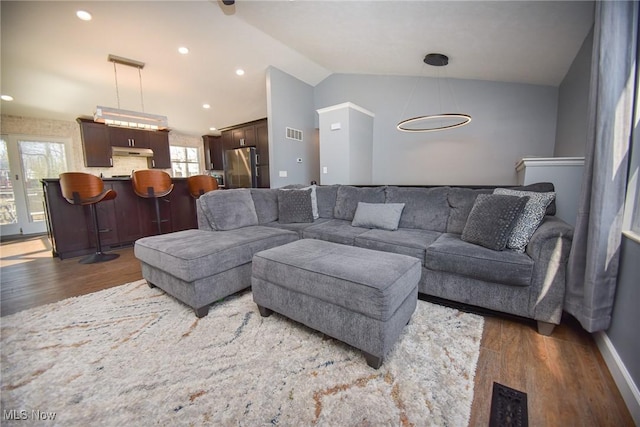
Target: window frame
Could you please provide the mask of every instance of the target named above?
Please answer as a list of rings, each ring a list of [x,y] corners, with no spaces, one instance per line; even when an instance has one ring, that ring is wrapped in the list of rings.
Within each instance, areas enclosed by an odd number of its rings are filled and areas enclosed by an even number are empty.
[[[196,175],[200,174],[201,163],[200,160],[200,151],[197,147],[177,145],[170,145],[170,156],[171,168],[172,176],[177,177],[185,178]],[[183,150],[185,161],[174,158],[173,153],[174,149],[178,149]],[[180,164],[184,165],[185,176],[176,176],[176,171],[175,164]],[[196,159],[195,161],[189,161],[187,150],[194,150]],[[197,165],[196,172],[192,173],[190,172],[189,165],[193,165]]]

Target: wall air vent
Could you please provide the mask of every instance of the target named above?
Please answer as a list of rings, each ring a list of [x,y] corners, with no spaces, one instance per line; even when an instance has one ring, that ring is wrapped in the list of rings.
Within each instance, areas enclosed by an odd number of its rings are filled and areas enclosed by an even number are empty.
[[[286,138],[298,141],[303,141],[303,132],[300,130],[295,129],[288,127],[286,127]]]

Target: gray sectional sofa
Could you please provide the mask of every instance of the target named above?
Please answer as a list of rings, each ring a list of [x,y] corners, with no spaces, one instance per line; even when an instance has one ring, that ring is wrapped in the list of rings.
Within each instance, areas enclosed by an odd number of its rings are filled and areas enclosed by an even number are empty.
[[[203,315],[218,295],[210,290],[205,298],[193,293],[184,297],[185,289],[197,282],[201,286],[225,286],[229,290],[228,279],[235,280],[233,290],[251,287],[250,258],[256,252],[299,239],[316,239],[415,257],[420,260],[422,273],[419,284],[419,293],[452,301],[537,320],[540,334],[549,335],[561,319],[565,287],[565,271],[573,233],[572,227],[555,216],[555,205],[552,201],[543,213],[544,218],[524,247],[519,250],[495,250],[469,241],[467,223],[479,195],[494,193],[494,188],[373,186],[367,187],[333,185],[313,187],[314,215],[301,222],[280,221],[285,209],[293,209],[285,204],[284,189],[240,189],[209,192],[197,199],[198,230],[189,230],[198,236],[177,236],[171,239],[190,237],[178,254],[173,248],[171,257],[164,256],[167,247],[175,244],[151,237],[136,241],[135,254],[142,261],[143,277],[195,308],[196,314]],[[380,227],[376,225],[377,219],[358,215],[359,202],[379,206],[383,204],[402,206],[396,229],[387,226],[382,215]],[[525,187],[510,187],[532,194],[549,194],[553,189],[552,184],[543,183]],[[166,273],[166,266],[173,263],[180,265],[170,269],[180,273]],[[499,218],[487,217],[487,225],[498,222]],[[160,281],[159,276],[167,274],[173,276]],[[259,244],[246,244],[255,240],[260,235]],[[236,247],[231,258],[229,250]],[[236,272],[230,275],[225,269]],[[164,286],[155,282],[170,283]]]

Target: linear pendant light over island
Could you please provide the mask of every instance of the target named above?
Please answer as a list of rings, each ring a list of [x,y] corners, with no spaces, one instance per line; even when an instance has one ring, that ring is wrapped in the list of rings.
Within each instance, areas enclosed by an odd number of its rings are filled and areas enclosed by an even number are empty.
[[[109,54],[108,61],[113,63],[118,107],[116,108],[101,106],[97,106],[94,118],[94,122],[103,123],[108,125],[150,130],[164,130],[168,128],[168,120],[166,116],[147,113],[144,112],[144,102],[143,98],[141,70],[146,65],[142,62]],[[140,89],[141,112],[120,109],[120,102],[116,64],[120,64],[138,69]]]

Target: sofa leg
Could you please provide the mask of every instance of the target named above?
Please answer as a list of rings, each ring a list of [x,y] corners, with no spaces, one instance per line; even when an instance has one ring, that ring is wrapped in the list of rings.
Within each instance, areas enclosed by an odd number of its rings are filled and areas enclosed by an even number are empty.
[[[195,309],[194,310],[196,317],[199,318],[205,317],[208,313],[209,309],[209,305],[206,305],[206,306]]]
[[[273,310],[267,308],[262,306],[258,305],[258,308],[261,316],[264,317],[269,317],[272,313],[273,315]]]
[[[381,357],[375,356],[367,352],[364,351],[362,352],[368,365],[374,369],[379,369],[383,362],[383,357]]]
[[[540,321],[537,321],[537,326],[539,335],[549,336],[551,335],[556,325],[552,323]]]
[[[151,288],[157,288],[155,287],[157,286],[152,283],[148,281],[147,282],[147,283],[150,289]]]

